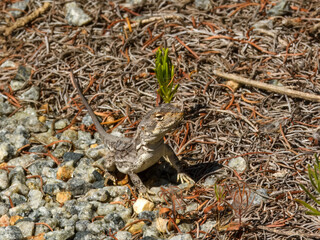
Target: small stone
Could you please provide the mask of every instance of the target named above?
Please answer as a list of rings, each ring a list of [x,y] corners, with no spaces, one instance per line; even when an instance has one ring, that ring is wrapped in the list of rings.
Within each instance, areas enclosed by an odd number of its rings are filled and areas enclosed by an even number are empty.
[[[68,161],[72,161],[76,162],[80,160],[84,155],[81,153],[70,152],[66,152],[65,154],[64,152],[63,158],[64,162]]]
[[[156,226],[157,230],[161,233],[165,233],[171,230],[168,228],[170,227],[169,223],[168,225],[169,221],[168,219],[160,218],[160,217],[156,219]]]
[[[35,227],[35,223],[31,221],[20,221],[14,226],[17,226],[21,231],[24,238],[30,237],[33,236],[34,231]]]
[[[14,216],[19,215],[17,216],[27,217],[30,213],[32,210],[28,203],[23,203],[21,204],[20,204],[10,209],[9,208],[9,212],[10,216]]]
[[[54,136],[52,136],[52,134],[51,130],[48,131],[43,133],[35,134],[34,133],[33,138],[36,140],[34,141],[40,142],[47,145],[47,144],[51,144],[50,143],[58,141],[58,138]]]
[[[45,123],[47,119],[45,116],[39,116],[38,120],[43,123]]]
[[[271,9],[267,11],[267,14],[270,16],[282,16],[288,13],[290,13],[289,2],[286,0],[279,0],[276,5],[271,8]]]
[[[9,180],[7,171],[0,169],[0,189],[2,190],[6,189],[9,185]]]
[[[118,231],[115,235],[116,239],[121,240],[127,240],[132,238],[132,234],[130,232],[126,231]]]
[[[64,240],[71,239],[72,236],[74,236],[74,232],[65,230],[59,230],[55,231],[47,232],[44,236],[45,239],[48,240]]]
[[[210,0],[195,0],[195,4],[194,2],[196,8],[200,10],[203,10],[208,11],[212,9],[212,6]]]
[[[156,226],[155,228],[152,224],[152,226],[146,227],[143,232],[143,239],[157,240],[159,239],[158,236],[159,238],[159,233],[156,228]]]
[[[88,201],[93,201],[106,202],[109,198],[109,192],[105,189],[101,188],[103,189],[92,189],[88,191],[84,197],[85,200]]]
[[[111,232],[116,231],[123,228],[125,226],[125,222],[124,221],[119,214],[115,213],[110,213],[104,217],[104,221],[108,224],[108,229],[111,229]]]
[[[91,203],[85,202],[80,202],[74,206],[78,213],[78,216],[79,220],[91,220],[93,216],[94,212],[93,211],[93,205]]]
[[[10,11],[10,14],[14,17],[16,18],[21,16],[24,12],[26,9],[29,2],[29,0],[23,0],[25,1],[21,1],[13,3],[9,8],[14,9],[19,9],[22,11],[16,10]]]
[[[1,144],[0,142],[0,162],[2,162],[7,159],[11,156],[14,155],[15,150],[14,149],[11,145],[12,144],[10,144],[6,142],[2,142]]]
[[[254,206],[260,206],[262,202],[266,200],[268,196],[268,195],[267,191],[268,190],[260,188],[262,189],[258,189],[253,193],[249,195],[249,200],[248,202]]]
[[[245,159],[241,157],[239,157],[231,159],[228,165],[231,168],[235,170],[239,173],[240,173],[244,172],[247,168],[247,165]]]
[[[39,207],[44,205],[43,195],[41,191],[39,190],[37,190],[33,189],[29,191],[28,196],[29,200],[29,204],[32,209],[38,209]]]
[[[215,221],[209,220],[207,221],[203,224],[200,226],[200,230],[202,230],[204,232],[209,233],[217,224],[217,222]]]
[[[70,124],[68,119],[61,119],[56,122],[55,123],[55,129],[59,129],[57,130],[63,129]]]
[[[71,192],[60,192],[56,194],[56,198],[57,202],[62,203],[60,204],[64,203],[72,198],[72,196]]]
[[[9,161],[8,160],[8,165],[13,166],[19,166],[25,168],[35,161],[33,157],[30,155],[23,155],[20,157],[14,158]]]
[[[130,226],[128,230],[131,234],[133,234],[139,231],[142,231],[143,227],[146,225],[144,221],[140,221],[142,222],[138,222]]]
[[[91,184],[90,184],[83,179],[82,178],[74,177],[67,182],[67,190],[72,192],[72,195],[75,196],[81,195],[86,193],[91,187]]]
[[[12,68],[16,67],[14,62],[9,60],[7,60],[1,64],[0,67],[1,68]]]
[[[22,216],[14,215],[16,216],[11,216],[10,219],[10,225],[15,225],[16,221],[21,220],[19,219],[23,219],[23,217]]]
[[[92,160],[86,158],[82,158],[79,162],[78,166],[75,169],[73,173],[73,177],[81,178],[87,182],[91,183],[95,181],[95,177],[94,177],[93,173],[95,170],[96,169],[92,166],[93,162]]]
[[[0,218],[0,227],[4,227],[9,226],[10,222],[10,220],[8,216],[9,215],[4,214],[6,215],[2,215]]]
[[[25,100],[38,101],[40,96],[39,89],[38,87],[32,86],[30,89],[21,94],[19,98],[23,100]]]
[[[9,227],[5,227],[4,232],[0,231],[0,233],[1,239],[6,240],[22,240],[23,238],[23,236],[21,231],[18,227],[14,226],[7,226]]]
[[[177,235],[173,237],[169,238],[169,240],[191,240],[193,239],[191,235],[189,234],[180,234],[178,235]]]
[[[66,17],[65,15],[67,22],[71,25],[78,26],[82,26],[92,21],[92,18],[88,15],[78,6],[76,2],[70,2],[72,3],[67,3],[65,6],[65,11]]]
[[[16,80],[11,80],[10,85],[12,89],[12,90],[17,91],[22,89],[26,83],[22,81]]]
[[[46,183],[43,187],[43,191],[51,195],[55,195],[60,192],[65,190],[67,188],[67,184],[61,180],[56,179],[52,178],[48,178]]]
[[[0,202],[0,216],[7,215],[9,210],[10,205],[6,204],[7,203]]]
[[[57,173],[57,179],[65,181],[67,181],[72,177],[74,170],[75,169],[71,166],[64,165],[64,166],[59,167]]]
[[[72,142],[77,140],[78,138],[78,132],[75,131],[71,129],[67,129],[67,130],[63,132],[60,138],[60,140],[67,140]],[[64,145],[68,143],[66,143],[60,143],[60,145]]]
[[[85,153],[87,157],[92,158],[90,159],[96,160],[104,157],[107,156],[108,152],[109,152],[103,144],[100,145],[95,147],[91,147],[88,149],[87,149]]]
[[[138,198],[134,204],[133,207],[134,212],[138,214],[144,211],[152,211],[154,207],[154,203],[146,199],[142,198]]]
[[[0,96],[0,116],[2,115],[6,115],[12,113],[14,111],[14,107],[6,101],[5,100],[4,98]]]
[[[140,212],[138,215],[138,218],[141,219],[147,219],[151,221],[151,222],[155,220],[156,218],[156,212],[154,211],[142,211],[144,212]]]
[[[90,232],[84,231],[78,231],[75,236],[74,240],[98,240],[102,238],[99,238],[94,234]]]
[[[83,232],[87,230],[87,225],[91,223],[90,222],[89,220],[80,220],[76,222],[75,227],[75,228],[77,232]]]

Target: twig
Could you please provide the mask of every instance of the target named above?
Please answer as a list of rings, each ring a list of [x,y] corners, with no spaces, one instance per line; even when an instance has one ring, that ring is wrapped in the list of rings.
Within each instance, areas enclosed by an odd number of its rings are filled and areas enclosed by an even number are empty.
[[[289,231],[282,231],[270,228],[263,226],[259,226],[256,228],[263,230],[275,233],[280,235],[293,236],[299,236],[309,238],[314,238],[318,239],[319,237],[319,232],[318,234],[306,233],[297,232]]]
[[[42,7],[39,8],[30,14],[24,17],[18,19],[12,26],[6,27],[0,27],[0,32],[3,31],[4,31],[4,36],[8,36],[9,35],[16,29],[25,25],[36,18],[41,14],[43,13],[49,8],[50,4],[49,2],[45,2]]]
[[[268,84],[261,82],[256,81],[246,78],[234,74],[230,74],[226,73],[216,70],[213,70],[214,74],[220,77],[237,82],[243,84],[259,88],[259,89],[263,89],[267,91],[282,94],[287,95],[294,98],[300,98],[306,100],[318,102],[320,102],[320,96],[318,95],[303,92],[286,88],[286,87],[279,86],[275,86],[270,84]]]

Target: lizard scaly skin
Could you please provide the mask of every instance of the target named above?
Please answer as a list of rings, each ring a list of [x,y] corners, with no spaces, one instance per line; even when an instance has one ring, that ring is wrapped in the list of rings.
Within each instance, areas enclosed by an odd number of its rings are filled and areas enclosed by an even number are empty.
[[[112,159],[109,159],[104,166],[105,170],[110,171],[116,167],[121,173],[128,174],[131,180],[140,193],[144,194],[149,192],[137,174],[145,170],[158,162],[162,156],[165,160],[171,163],[178,173],[178,180],[182,182],[187,182],[194,183],[194,181],[181,170],[179,160],[171,147],[164,143],[163,138],[165,134],[173,130],[182,119],[184,114],[177,108],[171,104],[163,104],[147,113],[145,117],[141,120],[134,138],[119,137],[108,134],[101,125],[82,93],[78,83],[71,72],[71,80],[94,123],[98,132],[103,140],[105,146],[109,149],[112,154]]]

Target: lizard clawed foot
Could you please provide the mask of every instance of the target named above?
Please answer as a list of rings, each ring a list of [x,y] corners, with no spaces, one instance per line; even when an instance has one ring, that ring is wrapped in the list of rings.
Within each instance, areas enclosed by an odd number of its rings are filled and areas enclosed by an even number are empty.
[[[109,180],[111,180],[114,186],[115,184],[116,186],[117,180],[116,182],[116,177],[108,172],[106,172],[104,176],[105,177],[104,184],[105,186],[109,186],[108,185]]]
[[[177,177],[177,181],[180,181],[182,183],[188,183],[192,185],[196,184],[195,183],[194,180],[187,175],[188,174],[182,173],[178,173]]]
[[[152,202],[153,202],[153,201],[150,195],[154,195],[152,196],[156,195],[153,191],[149,190],[148,190],[145,192],[139,193],[138,198],[141,198],[146,199]]]

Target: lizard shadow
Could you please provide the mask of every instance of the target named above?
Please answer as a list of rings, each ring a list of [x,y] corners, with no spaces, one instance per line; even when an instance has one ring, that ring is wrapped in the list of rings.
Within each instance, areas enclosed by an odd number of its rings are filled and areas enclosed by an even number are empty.
[[[167,185],[178,185],[181,183],[177,183],[177,171],[167,162],[161,159],[159,162],[146,170],[138,174],[142,181],[149,187],[157,187]],[[193,165],[184,167],[184,172],[188,174],[195,182],[199,181],[202,178],[211,173],[213,173],[223,167],[222,165],[215,162],[211,163],[200,163]]]

